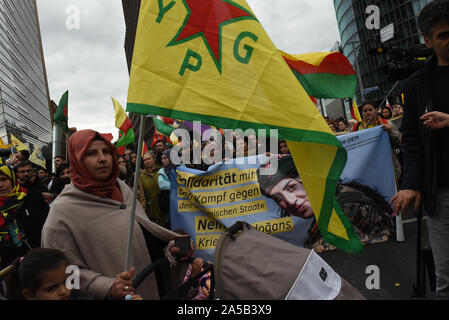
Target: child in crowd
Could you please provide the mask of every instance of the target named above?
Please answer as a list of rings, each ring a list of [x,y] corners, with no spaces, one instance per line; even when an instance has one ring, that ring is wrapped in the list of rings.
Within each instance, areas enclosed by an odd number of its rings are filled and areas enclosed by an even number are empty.
[[[17,258],[12,264],[12,268],[9,272],[6,281],[7,288],[5,297],[9,300],[74,300],[83,299],[82,295],[76,296],[70,287],[76,283],[67,282],[69,275],[73,273],[67,271],[69,264],[67,257],[59,250],[47,248],[34,248],[27,253],[24,257]],[[126,297],[126,300],[143,300],[138,294],[133,294]],[[90,300],[90,298],[84,297]]]
[[[7,279],[7,287],[6,298],[9,300],[69,300],[72,291],[66,285],[66,280],[68,276],[66,269],[69,264],[68,260],[64,254],[58,250],[52,249],[37,248],[31,250],[23,257],[17,258],[13,263],[13,268],[10,272]]]
[[[67,283],[68,277],[71,273],[66,270],[69,265],[67,257],[60,250],[45,248],[36,248],[31,250],[23,257],[17,258],[12,264],[12,268],[7,275],[6,284],[6,298],[10,300],[74,300],[83,299],[82,295],[74,295],[70,287],[73,283]],[[125,300],[142,300],[142,297],[134,293],[127,296]],[[89,300],[92,298],[83,297]]]
[[[186,298],[188,300],[207,300],[209,296],[210,289],[211,283],[211,272],[209,271],[199,278],[197,286],[191,287]],[[199,258],[195,258],[189,266],[184,279],[183,283],[194,277],[204,270],[203,267],[203,259]]]

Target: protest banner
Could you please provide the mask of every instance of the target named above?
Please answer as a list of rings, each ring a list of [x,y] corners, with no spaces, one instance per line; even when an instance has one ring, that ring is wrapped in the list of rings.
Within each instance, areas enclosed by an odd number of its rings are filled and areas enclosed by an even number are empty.
[[[291,156],[278,156],[278,170],[273,175],[262,175],[259,170],[269,159],[266,155],[239,158],[211,166],[207,172],[180,166],[171,172],[171,219],[172,229],[183,229],[194,239],[195,255],[212,262],[215,247],[222,232],[237,221],[246,221],[258,230],[299,246],[316,247],[317,252],[332,248],[325,245],[319,235],[315,237],[312,229],[315,223],[311,204]],[[393,228],[388,202],[395,193],[394,171],[388,135],[381,127],[377,127],[344,135],[337,137],[348,152],[348,160],[337,188],[337,201],[341,199],[340,205],[351,221],[362,243],[384,242],[392,233]],[[361,221],[358,210],[372,215]],[[376,199],[373,194],[381,196]]]

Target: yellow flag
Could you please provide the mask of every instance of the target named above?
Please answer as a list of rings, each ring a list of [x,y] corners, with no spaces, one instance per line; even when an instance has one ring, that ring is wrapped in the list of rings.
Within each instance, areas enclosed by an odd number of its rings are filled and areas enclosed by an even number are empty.
[[[361,116],[357,105],[355,99],[353,99],[353,104],[351,112],[352,117],[359,122],[363,121]]]
[[[6,145],[2,139],[0,137],[0,149],[6,149],[10,148],[11,144]]]
[[[16,150],[18,151],[25,150],[29,150],[27,146],[24,144],[17,138],[12,134],[10,134],[11,142],[15,147]]]
[[[349,221],[338,205],[335,197],[336,185],[347,159],[346,151],[331,130],[297,79],[252,12],[245,0],[171,1],[142,0],[140,10],[129,85],[127,111],[142,114],[152,114],[190,121],[199,120],[206,124],[229,129],[277,129],[279,138],[286,139],[295,163],[310,200],[324,240],[350,252],[362,251],[362,245],[355,234]]]
[[[33,152],[30,156],[29,160],[35,164],[45,169],[46,169],[46,163],[45,158],[44,158],[40,147],[38,146],[36,146]]]

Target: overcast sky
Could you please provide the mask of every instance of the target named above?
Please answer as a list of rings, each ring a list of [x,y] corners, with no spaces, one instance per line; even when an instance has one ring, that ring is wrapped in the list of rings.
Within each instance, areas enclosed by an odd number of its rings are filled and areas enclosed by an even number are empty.
[[[116,139],[118,134],[114,124],[115,120],[111,97],[116,98],[126,109],[126,101],[129,79],[124,48],[125,25],[121,0],[37,0],[43,46],[50,93],[50,98],[57,103],[64,92],[69,89],[69,126],[79,130],[90,128],[103,133],[112,133]],[[338,29],[332,0],[246,0],[276,46],[281,50],[294,54],[329,51],[339,38]],[[73,18],[79,12],[79,26]]]

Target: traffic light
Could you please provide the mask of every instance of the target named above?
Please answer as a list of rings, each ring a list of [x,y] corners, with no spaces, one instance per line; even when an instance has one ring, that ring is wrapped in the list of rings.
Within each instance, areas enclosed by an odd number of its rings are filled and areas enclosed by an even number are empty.
[[[383,54],[388,52],[388,48],[378,47],[376,48],[370,48],[368,51],[369,54]]]

